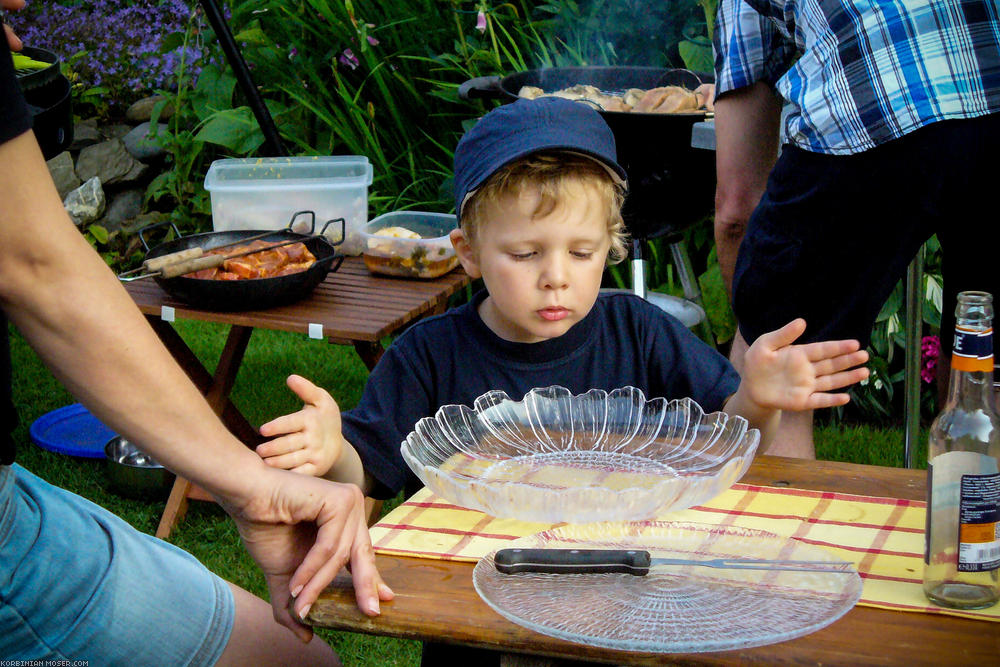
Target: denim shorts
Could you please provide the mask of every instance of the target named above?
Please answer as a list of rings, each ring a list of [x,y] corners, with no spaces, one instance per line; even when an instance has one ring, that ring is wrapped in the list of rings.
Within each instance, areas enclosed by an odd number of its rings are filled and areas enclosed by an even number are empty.
[[[181,549],[139,531],[106,510],[78,496],[51,485],[17,465],[0,467],[0,657],[11,659],[88,661],[91,666],[214,665],[226,647],[234,622],[234,601],[227,583],[206,569],[198,560]]]
[[[1000,274],[993,261],[1000,249],[1000,227],[995,223],[996,158],[1000,151],[1000,113],[976,118],[936,122],[886,144],[855,155],[823,155],[786,145],[768,180],[766,191],[748,224],[735,267],[733,304],[743,338],[751,344],[758,336],[781,327],[797,317],[806,318],[807,330],[799,342],[854,338],[867,345],[875,319],[920,246],[935,233],[941,243],[944,298],[941,331],[944,349],[950,351],[957,292],[964,290],[980,290],[994,293],[994,308],[1000,301]]]

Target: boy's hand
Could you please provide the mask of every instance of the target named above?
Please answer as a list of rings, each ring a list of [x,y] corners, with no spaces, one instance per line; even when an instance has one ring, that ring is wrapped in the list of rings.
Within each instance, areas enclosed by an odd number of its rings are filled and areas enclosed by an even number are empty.
[[[343,450],[343,437],[341,433],[341,416],[339,408],[329,393],[301,376],[291,374],[286,381],[289,388],[302,399],[304,406],[300,411],[274,419],[259,428],[262,436],[275,438],[258,446],[256,451],[268,465],[315,476],[322,476],[338,461]]]
[[[856,340],[829,341],[798,345],[791,345],[805,331],[806,322],[800,317],[776,331],[760,336],[746,353],[743,381],[750,399],[760,407],[785,410],[806,410],[842,405],[850,401],[847,393],[827,393],[851,385],[868,377],[869,369],[856,367],[868,361],[868,354]]]

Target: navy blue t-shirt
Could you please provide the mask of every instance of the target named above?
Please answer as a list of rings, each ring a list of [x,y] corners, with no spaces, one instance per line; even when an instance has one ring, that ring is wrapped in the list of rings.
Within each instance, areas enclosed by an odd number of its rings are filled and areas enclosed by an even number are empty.
[[[373,370],[357,407],[343,414],[343,435],[357,450],[366,469],[377,482],[374,497],[390,498],[405,486],[418,483],[401,456],[400,445],[419,419],[434,415],[441,406],[451,404],[472,405],[476,398],[489,390],[503,390],[516,401],[533,388],[560,385],[578,395],[594,388],[609,391],[626,385],[640,388],[648,398],[691,398],[708,412],[720,410],[739,385],[739,376],[726,359],[695,336],[681,322],[640,298],[626,293],[602,294],[589,314],[561,337],[537,343],[514,343],[501,339],[484,324],[476,310],[487,294],[480,291],[472,301],[436,317],[418,322],[396,339]]]
[[[3,143],[27,131],[31,126],[31,118],[15,77],[13,65],[2,31],[0,32],[0,61],[0,143]],[[4,313],[0,310],[0,464],[10,464],[14,461],[15,448],[10,434],[17,424],[17,416],[12,403],[11,394],[11,366],[7,328],[7,321]]]

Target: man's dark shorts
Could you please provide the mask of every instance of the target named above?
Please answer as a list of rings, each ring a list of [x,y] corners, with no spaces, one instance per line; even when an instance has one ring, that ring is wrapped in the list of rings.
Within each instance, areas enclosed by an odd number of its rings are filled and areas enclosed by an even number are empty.
[[[887,144],[856,155],[835,156],[812,153],[786,145],[769,178],[765,194],[751,218],[738,257],[734,278],[734,310],[747,343],[800,317],[806,318],[807,330],[800,342],[854,338],[867,346],[875,318],[921,244],[936,232],[943,248],[944,299],[941,331],[943,350],[951,350],[956,294],[964,290],[988,290],[1000,302],[1000,268],[994,259],[1000,254],[1000,167],[1000,113],[973,119],[936,122]]]

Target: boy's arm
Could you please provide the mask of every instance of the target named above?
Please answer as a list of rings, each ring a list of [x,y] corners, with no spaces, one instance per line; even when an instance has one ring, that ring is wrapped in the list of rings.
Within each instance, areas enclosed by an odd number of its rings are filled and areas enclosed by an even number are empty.
[[[727,400],[723,408],[724,412],[730,415],[737,415],[746,419],[750,427],[760,430],[761,440],[757,451],[765,451],[776,434],[780,420],[781,410],[762,406],[750,399],[745,388],[745,383],[741,383],[740,388]]]
[[[372,476],[365,470],[359,454],[350,442],[343,438],[340,457],[322,477],[336,482],[356,484],[366,496],[370,496],[375,484]]]
[[[843,405],[850,400],[848,394],[832,392],[868,378],[869,370],[860,366],[868,361],[868,354],[856,340],[827,341],[798,345],[792,343],[805,332],[806,322],[800,318],[775,331],[760,336],[747,351],[740,387],[724,408],[727,413],[745,417],[753,427],[761,428],[762,450],[766,448],[774,434],[782,410],[798,411]]]

